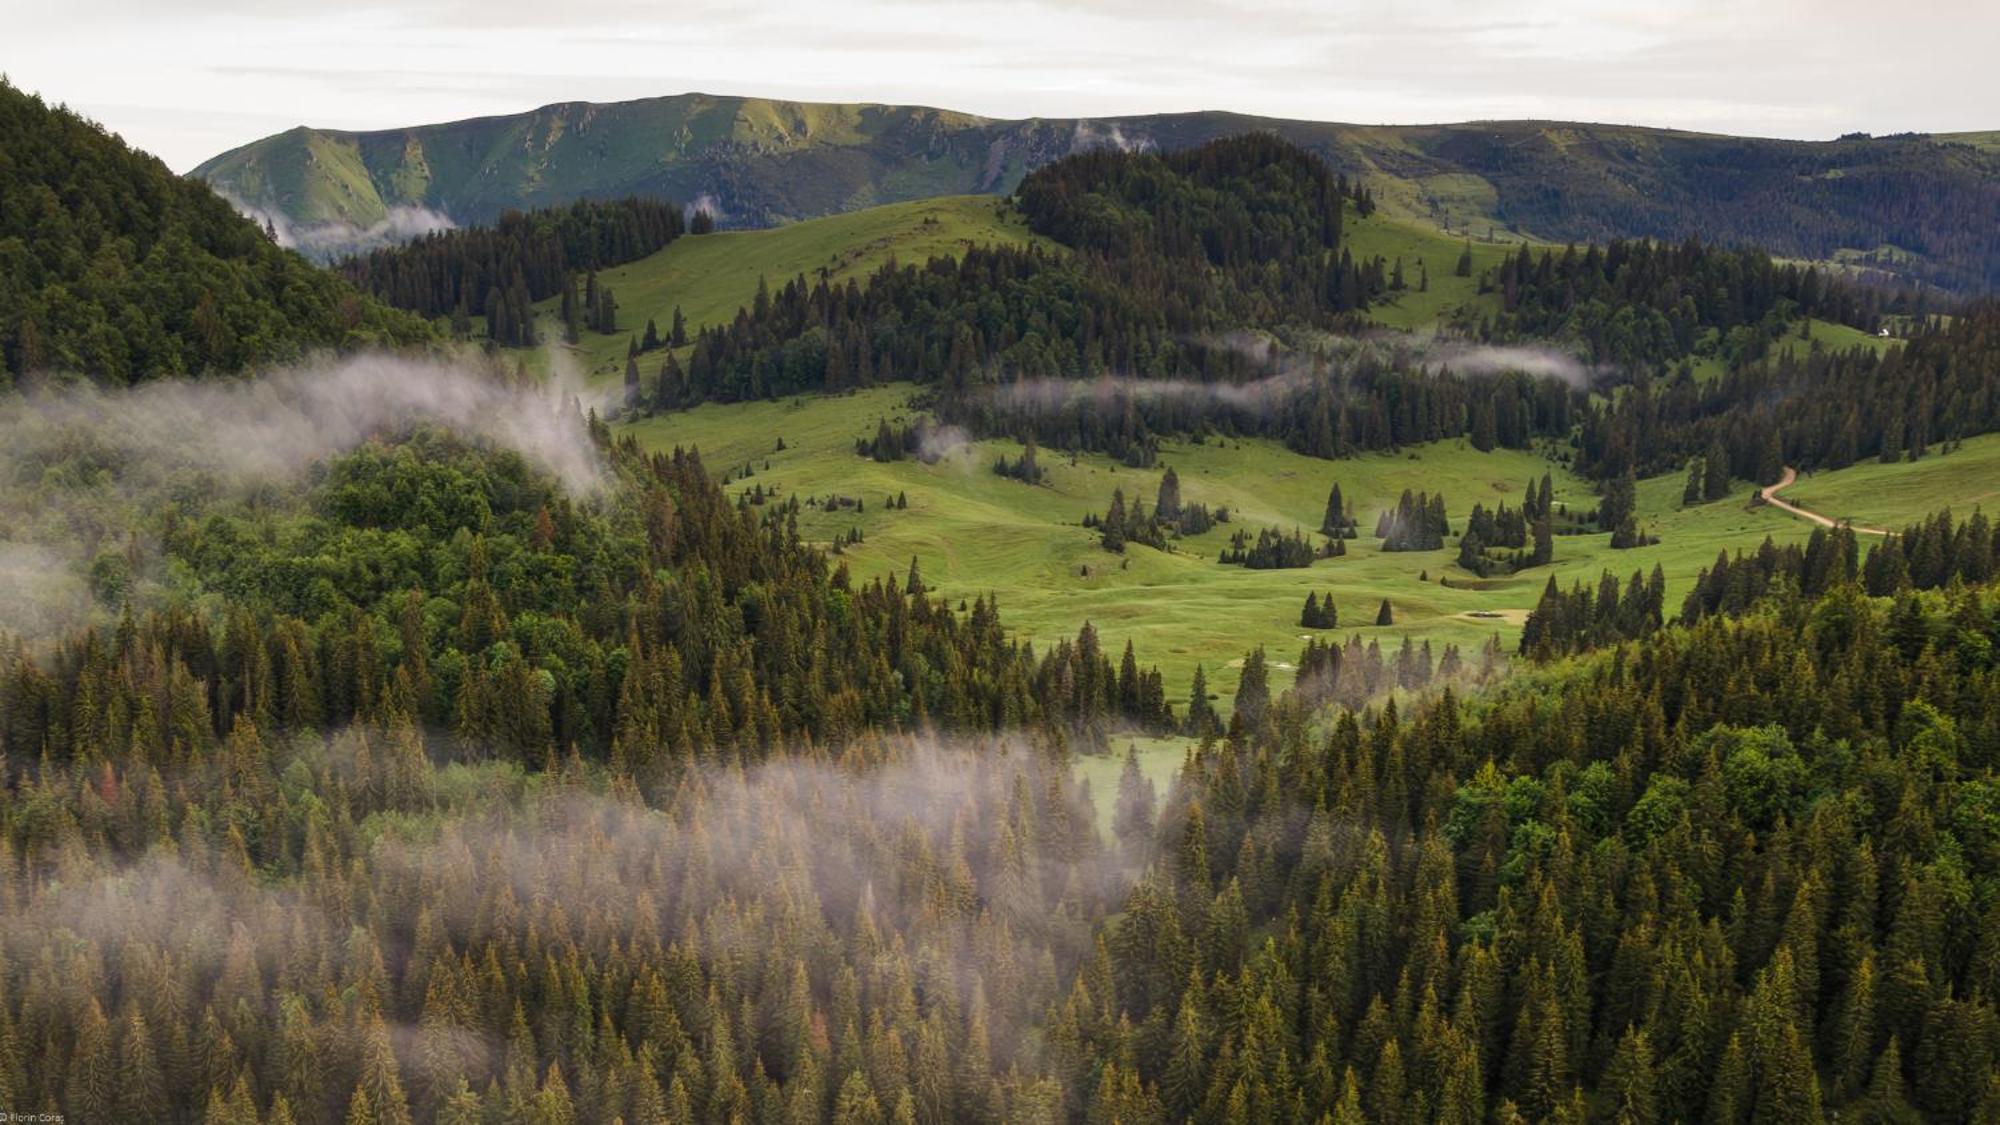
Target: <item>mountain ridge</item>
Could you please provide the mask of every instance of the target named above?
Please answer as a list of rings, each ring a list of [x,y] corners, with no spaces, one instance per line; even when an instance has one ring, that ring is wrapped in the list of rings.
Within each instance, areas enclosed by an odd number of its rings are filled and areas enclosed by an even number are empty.
[[[788,101],[693,92],[620,102],[561,101],[517,113],[375,131],[296,128],[219,154],[191,172],[254,213],[302,229],[421,230],[427,220],[487,224],[507,210],[637,194],[699,202],[730,226],[764,226],[930,196],[1008,193],[1026,172],[1076,150],[1107,146],[1180,149],[1239,132],[1269,130],[1312,150],[1337,171],[1366,180],[1386,210],[1463,236],[1503,232],[1550,241],[1600,241],[1621,237],[1701,238],[1744,244],[1967,292],[2000,289],[2000,151],[1987,134],[1908,134],[1815,141],[1744,137],[1656,127],[1530,119],[1415,125],[1369,125],[1202,111],[1099,117],[996,118],[931,106]]]

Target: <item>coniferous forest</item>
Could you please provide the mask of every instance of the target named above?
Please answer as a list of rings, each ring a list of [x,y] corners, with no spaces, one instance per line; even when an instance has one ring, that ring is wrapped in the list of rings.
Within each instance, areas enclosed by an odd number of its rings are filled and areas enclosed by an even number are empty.
[[[0,251],[0,368],[10,385],[24,374],[51,370],[81,372],[114,387],[147,379],[237,372],[252,365],[295,359],[313,350],[378,345],[419,345],[431,338],[427,326],[366,298],[324,271],[283,250],[203,185],[178,179],[158,159],[130,148],[83,117],[0,81]]]
[[[636,332],[597,275],[715,226],[659,199],[566,203],[317,269],[211,194],[77,116],[0,83],[0,837],[0,1114],[96,1125],[1067,1124],[1092,1125],[1796,1125],[2000,1122],[2000,532],[1984,512],[1916,511],[1890,529],[1833,519],[1785,541],[1723,538],[1760,513],[1739,487],[1806,470],[1910,464],[2000,428],[2000,307],[1887,288],[1748,248],[1624,241],[1495,252],[1484,285],[1501,298],[1421,339],[1362,332],[1406,271],[1350,244],[1378,197],[1299,147],[1260,133],[1167,153],[1085,146],[1024,176],[1009,205],[1040,242],[767,284],[727,323],[650,325],[618,387],[530,375],[538,301],[558,300],[563,334]],[[1091,493],[1049,534],[1086,553],[1035,558],[1086,605],[1130,567],[1146,602],[1113,625],[1032,607],[863,553],[862,514],[919,520],[941,491],[842,493],[771,464],[825,393],[910,381],[908,406],[834,442],[872,481],[960,479],[990,502]],[[1259,613],[1239,587],[1167,587],[1183,554],[1223,581],[1286,573],[1275,646],[1183,673],[1149,627],[1183,594],[1213,616]],[[723,465],[647,429],[650,414],[786,398],[785,430]],[[1716,516],[1683,573],[1566,554],[1654,546],[1640,507],[1668,493]],[[1289,527],[1241,510],[1280,476],[1253,473],[1221,502],[1212,466],[1263,438],[1312,495]],[[1808,320],[1858,334],[1897,325],[1893,347],[1782,347]],[[1477,357],[1510,345],[1557,349],[1571,365],[1481,370]],[[1523,597],[1518,619],[1449,599],[1451,578]],[[1141,744],[1180,759],[1164,780],[1141,766]],[[1506,482],[1463,467],[1509,456]]]

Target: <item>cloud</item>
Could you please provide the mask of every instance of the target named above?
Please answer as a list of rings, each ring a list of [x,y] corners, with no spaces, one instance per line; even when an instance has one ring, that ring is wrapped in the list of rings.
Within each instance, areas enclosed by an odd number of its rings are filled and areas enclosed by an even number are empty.
[[[321,262],[331,262],[382,247],[402,244],[433,233],[457,229],[457,224],[443,211],[417,206],[391,205],[385,218],[367,227],[341,221],[301,224],[292,222],[284,213],[253,205],[219,188],[216,192],[247,218],[271,231],[278,244]]]
[[[705,212],[719,225],[725,224],[729,217],[727,212],[723,209],[718,198],[711,193],[703,192],[683,206],[683,219],[690,223],[697,213]]]
[[[1554,378],[1580,390],[1618,373],[1614,367],[1586,364],[1570,352],[1552,345],[1477,345],[1440,338],[1423,338],[1387,333],[1378,336],[1352,337],[1318,334],[1308,341],[1310,354],[1270,352],[1265,336],[1234,333],[1197,342],[1206,347],[1238,353],[1270,373],[1256,379],[1238,383],[1107,375],[1088,379],[1030,378],[995,386],[986,393],[988,403],[1012,413],[1051,414],[1080,408],[1101,414],[1121,408],[1127,401],[1221,407],[1257,417],[1271,416],[1308,389],[1337,382],[1343,373],[1365,362],[1388,366],[1405,366],[1475,378],[1516,372],[1534,378]]]
[[[1149,137],[1128,135],[1118,122],[1102,123],[1080,118],[1076,123],[1071,146],[1072,151],[1079,152],[1108,148],[1127,153],[1151,151],[1155,146]]]
[[[111,392],[86,385],[55,385],[0,400],[0,628],[34,637],[77,622],[94,610],[93,591],[115,608],[146,576],[144,562],[156,552],[131,532],[167,504],[194,513],[220,502],[257,497],[298,481],[309,468],[359,445],[429,423],[519,454],[579,497],[595,495],[606,486],[605,470],[586,430],[575,385],[559,378],[548,386],[521,386],[467,365],[375,355],[306,362],[245,379],[163,380]]]
[[[1440,342],[1424,350],[1422,362],[1429,368],[1445,368],[1462,375],[1482,376],[1509,373],[1518,373],[1538,378],[1555,378],[1577,389],[1587,389],[1599,380],[1616,375],[1619,369],[1609,365],[1587,364],[1570,352],[1551,346],[1525,345],[1457,345]]]
[[[1257,415],[1272,413],[1311,384],[1311,376],[1295,370],[1243,383],[1209,383],[1184,379],[1155,379],[1109,375],[1080,380],[1035,378],[1016,381],[993,389],[988,397],[993,404],[1012,413],[1051,414],[1078,407],[1101,414],[1121,406],[1126,400],[1201,405],[1217,405]]]

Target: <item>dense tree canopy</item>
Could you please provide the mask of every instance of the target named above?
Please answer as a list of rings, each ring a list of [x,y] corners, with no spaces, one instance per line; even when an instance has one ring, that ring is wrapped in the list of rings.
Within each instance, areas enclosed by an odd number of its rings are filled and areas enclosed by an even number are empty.
[[[572,276],[637,260],[670,244],[684,230],[680,207],[661,201],[634,198],[607,202],[581,201],[565,207],[503,213],[493,226],[436,232],[402,246],[380,249],[341,263],[337,269],[358,287],[392,305],[430,317],[447,316],[458,310],[480,315],[490,290],[506,291],[518,278],[528,301],[540,301],[561,294]]]
[[[77,372],[114,386],[160,377],[236,371],[254,364],[291,359],[313,349],[424,343],[431,335],[422,322],[385,308],[294,253],[282,249],[203,184],[177,177],[157,159],[135,150],[87,120],[0,81],[0,281],[0,368],[10,380],[28,372]]]

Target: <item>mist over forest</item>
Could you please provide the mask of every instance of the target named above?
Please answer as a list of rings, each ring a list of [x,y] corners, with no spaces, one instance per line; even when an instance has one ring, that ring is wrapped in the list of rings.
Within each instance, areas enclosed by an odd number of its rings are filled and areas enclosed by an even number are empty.
[[[1458,1125],[2000,1121],[2000,535],[1986,511],[2000,479],[2000,308],[1993,301],[1995,169],[1977,137],[1779,142],[1537,122],[1374,130],[1213,114],[1007,122],[927,110],[676,97],[364,134],[299,129],[222,155],[187,178],[70,110],[0,81],[0,1116],[192,1125],[689,1125],[704,1122]]]

